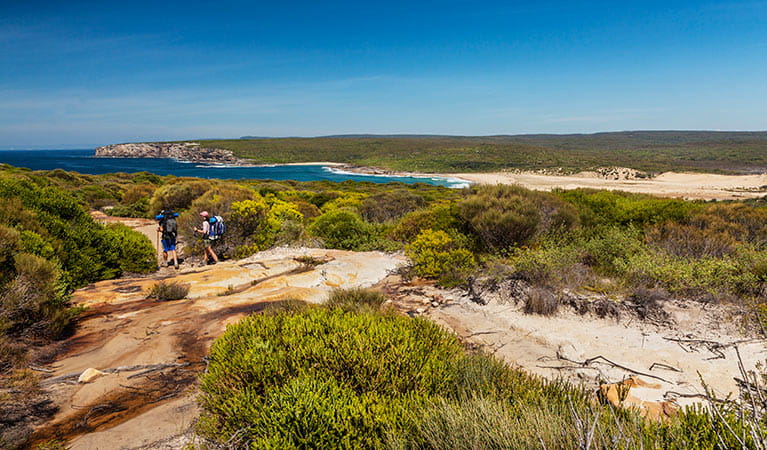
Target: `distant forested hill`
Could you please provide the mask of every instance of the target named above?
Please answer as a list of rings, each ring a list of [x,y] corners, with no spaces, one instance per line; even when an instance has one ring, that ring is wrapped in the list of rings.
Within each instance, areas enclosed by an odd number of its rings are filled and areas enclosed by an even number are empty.
[[[767,132],[657,131],[633,131],[589,134],[572,134],[562,135],[548,134],[476,137],[421,135],[351,135],[310,138],[251,138],[198,141],[205,146],[231,150],[237,156],[265,163],[328,161],[408,171],[435,172],[490,171],[504,169],[541,169],[560,168],[566,171],[575,171],[604,166],[624,166],[652,172],[675,171],[698,171],[736,173],[758,173],[767,171]]]

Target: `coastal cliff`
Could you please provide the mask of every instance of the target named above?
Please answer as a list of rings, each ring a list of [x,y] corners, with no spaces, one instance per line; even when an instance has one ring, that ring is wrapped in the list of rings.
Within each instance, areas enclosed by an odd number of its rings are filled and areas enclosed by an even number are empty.
[[[186,143],[138,143],[114,144],[96,148],[95,157],[101,157],[154,158],[171,158],[183,161],[206,163],[229,164],[242,163],[243,161],[234,156],[231,151],[213,148],[205,148],[196,143],[184,142]]]

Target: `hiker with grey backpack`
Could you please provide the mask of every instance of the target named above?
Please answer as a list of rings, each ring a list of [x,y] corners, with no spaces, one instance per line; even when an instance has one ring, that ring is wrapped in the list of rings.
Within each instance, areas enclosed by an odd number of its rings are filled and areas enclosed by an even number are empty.
[[[171,265],[169,258],[172,259],[175,269],[179,269],[179,263],[176,250],[178,226],[176,219],[179,214],[168,210],[163,210],[155,218],[158,222],[158,233],[161,233],[162,238],[161,241],[163,249],[163,264]]]
[[[215,264],[218,262],[218,258],[213,248],[213,244],[222,238],[226,230],[222,216],[210,215],[207,211],[203,211],[199,213],[203,220],[201,228],[196,228],[195,231],[202,234],[206,260],[207,264]]]

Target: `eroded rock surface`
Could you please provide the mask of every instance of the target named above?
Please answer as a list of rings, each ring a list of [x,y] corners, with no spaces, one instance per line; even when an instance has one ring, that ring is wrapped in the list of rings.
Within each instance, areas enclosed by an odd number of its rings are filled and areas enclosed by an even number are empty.
[[[60,409],[54,419],[36,431],[39,439],[57,436],[71,440],[72,449],[152,447],[156,443],[186,432],[198,413],[194,400],[194,386],[198,375],[205,367],[204,359],[213,340],[244,316],[261,310],[272,302],[293,298],[320,303],[334,287],[372,286],[404,262],[404,257],[376,252],[355,253],[335,250],[282,248],[260,253],[246,259],[197,268],[164,269],[154,277],[128,278],[100,282],[76,291],[73,302],[88,308],[75,335],[63,343],[60,356],[51,367],[55,370],[43,383]],[[169,302],[146,300],[146,291],[160,279],[188,283],[190,287],[188,298]],[[105,373],[86,384],[77,384],[77,378],[90,367]],[[312,267],[296,261],[296,257],[308,257],[321,263]]]

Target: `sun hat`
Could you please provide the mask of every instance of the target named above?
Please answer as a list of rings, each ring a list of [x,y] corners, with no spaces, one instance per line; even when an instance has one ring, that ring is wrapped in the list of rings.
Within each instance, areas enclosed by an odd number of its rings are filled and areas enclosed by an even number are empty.
[[[207,217],[209,216],[209,213],[206,211],[202,211],[201,213],[200,211],[200,216]]]

